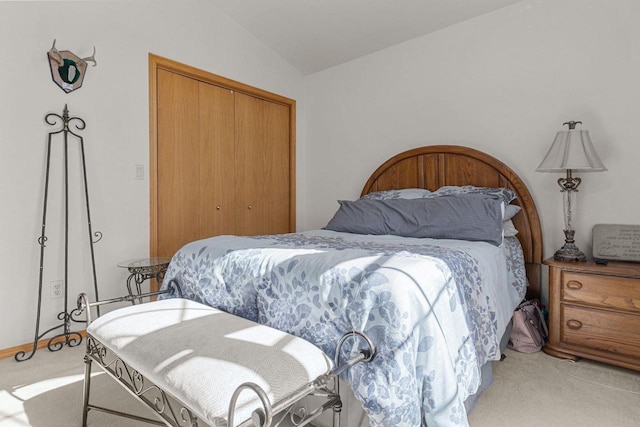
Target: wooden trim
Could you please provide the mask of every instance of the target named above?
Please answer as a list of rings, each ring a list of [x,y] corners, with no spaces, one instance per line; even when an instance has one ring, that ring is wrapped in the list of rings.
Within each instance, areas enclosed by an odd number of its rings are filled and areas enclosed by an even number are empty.
[[[204,82],[240,92],[273,102],[279,103],[288,106],[295,106],[296,101],[292,99],[261,89],[230,79],[184,64],[150,53],[149,58],[150,67],[153,63],[153,70],[155,75],[155,69],[162,69]]]
[[[0,359],[14,357],[17,352],[23,351],[26,353],[30,353],[33,347],[33,343],[29,343],[21,345],[4,349],[0,349]],[[47,347],[50,339],[44,339],[37,342],[36,349],[39,350]],[[76,331],[86,340],[86,330]],[[65,340],[62,337],[60,340],[61,341]],[[59,350],[63,351],[64,349]]]
[[[157,95],[157,71],[162,69],[207,83],[283,105],[290,109],[290,161],[289,165],[290,175],[290,231],[296,231],[296,101],[292,99],[205,71],[182,63],[149,53],[149,148],[149,176],[150,206],[150,257],[158,256],[157,202],[158,198],[157,189],[158,167],[157,112],[158,104]]]
[[[448,145],[435,145],[415,148],[401,153],[390,158],[377,168],[367,181],[362,191],[361,195],[376,191],[405,188],[413,186],[433,190],[445,185],[466,185],[506,187],[515,191],[518,197],[516,202],[523,210],[512,220],[519,231],[518,236],[523,249],[529,285],[528,296],[539,298],[541,293],[542,234],[538,213],[533,198],[524,183],[513,170],[497,159],[485,153],[468,147]]]
[[[149,199],[150,209],[149,213],[150,233],[150,256],[154,257],[158,256],[157,251],[158,239],[157,220],[157,200],[158,196],[157,191],[157,183],[158,173],[157,169],[158,155],[157,151],[158,147],[157,132],[157,70],[159,66],[158,62],[159,57],[149,53],[149,134],[150,138],[149,147],[149,187],[150,195]]]
[[[289,169],[290,199],[289,228],[291,232],[295,232],[297,227],[296,222],[296,215],[297,211],[296,206],[296,160],[296,110],[295,101],[292,100],[293,103],[290,109],[290,140]]]

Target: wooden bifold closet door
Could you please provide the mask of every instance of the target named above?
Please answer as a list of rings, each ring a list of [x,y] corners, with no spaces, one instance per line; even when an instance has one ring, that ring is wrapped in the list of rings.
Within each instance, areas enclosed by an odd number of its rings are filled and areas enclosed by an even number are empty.
[[[222,234],[252,235],[285,233],[295,231],[295,125],[295,101],[253,88],[158,57],[150,56],[151,116],[151,159],[150,163],[151,215],[150,256],[172,256],[181,246],[191,241]]]
[[[289,140],[289,130],[288,109],[284,106],[239,93],[235,93],[235,190],[235,200],[238,204],[233,211],[238,213],[234,234],[249,235],[285,233],[289,231],[289,183],[290,177],[288,163],[281,160],[288,159],[288,144],[282,143]]]

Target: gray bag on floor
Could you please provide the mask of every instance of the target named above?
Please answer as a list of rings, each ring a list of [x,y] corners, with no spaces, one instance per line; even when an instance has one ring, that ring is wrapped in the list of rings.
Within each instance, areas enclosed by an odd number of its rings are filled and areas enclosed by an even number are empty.
[[[519,352],[528,353],[533,353],[541,350],[548,336],[548,329],[542,314],[537,300],[525,300],[515,310],[512,321],[513,326],[508,345],[508,347]]]

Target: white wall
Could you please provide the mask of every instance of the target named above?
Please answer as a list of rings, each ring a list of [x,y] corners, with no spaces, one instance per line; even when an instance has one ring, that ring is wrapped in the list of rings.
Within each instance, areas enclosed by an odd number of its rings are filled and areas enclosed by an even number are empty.
[[[97,269],[101,298],[124,294],[126,271],[116,266],[119,261],[149,255],[149,210],[148,153],[149,149],[148,92],[148,56],[150,52],[298,100],[298,117],[303,117],[303,77],[300,73],[205,0],[173,1],[48,2],[0,2],[0,51],[5,59],[0,69],[0,258],[1,281],[0,316],[0,349],[28,343],[33,339],[35,325],[40,248],[37,243],[42,215],[46,134],[59,128],[45,125],[44,116],[48,113],[60,113],[67,102],[72,116],[81,116],[88,124],[84,132],[93,230],[104,233],[103,240],[95,245]],[[53,153],[44,276],[44,291],[41,332],[57,324],[54,317],[63,309],[62,301],[49,298],[49,282],[63,278],[61,156]],[[72,143],[70,169],[70,259],[69,263],[70,309],[75,303],[75,296],[82,290],[91,291],[92,285],[86,221],[80,183],[77,145]],[[96,45],[98,67],[89,66],[83,87],[67,95],[52,82],[46,54],[55,38],[58,50],[69,50],[81,56],[89,56]],[[298,123],[298,154],[304,156],[303,123]],[[134,180],[136,163],[145,166],[145,180]]]
[[[316,228],[325,225],[337,208],[336,199],[352,199],[357,197],[371,172],[391,155],[418,146],[436,144],[466,145],[488,152],[513,168],[531,189],[541,217],[545,256],[550,256],[564,243],[561,194],[555,181],[562,175],[534,172],[564,121],[581,120],[590,133],[600,157],[609,170],[603,173],[578,174],[583,180],[579,193],[575,222],[577,246],[587,253],[591,251],[591,227],[598,223],[640,224],[637,169],[640,152],[638,118],[640,103],[640,27],[637,22],[640,12],[640,3],[633,0],[529,0],[306,77],[307,181],[303,191],[307,193],[304,228]]]

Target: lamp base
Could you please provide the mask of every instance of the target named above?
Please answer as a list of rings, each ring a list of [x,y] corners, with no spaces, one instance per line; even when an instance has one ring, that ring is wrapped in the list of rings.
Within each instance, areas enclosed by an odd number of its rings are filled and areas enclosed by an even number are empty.
[[[573,261],[586,262],[586,256],[582,251],[578,249],[574,242],[574,238],[575,230],[564,230],[565,236],[565,243],[562,248],[555,252],[554,259],[562,261]]]

